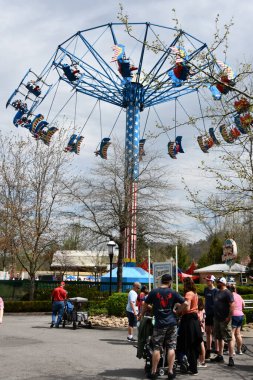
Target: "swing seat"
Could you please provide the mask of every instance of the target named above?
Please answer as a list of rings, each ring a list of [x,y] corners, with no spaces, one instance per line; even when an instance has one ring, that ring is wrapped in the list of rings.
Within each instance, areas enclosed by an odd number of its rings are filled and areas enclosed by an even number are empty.
[[[83,136],[79,136],[77,139],[77,141],[73,150],[78,156],[80,152],[80,147],[82,142],[84,138]]]
[[[201,150],[205,153],[208,153],[208,151],[210,148],[210,146],[208,144],[208,139],[206,137],[202,136],[198,136],[197,139],[197,141]]]
[[[107,151],[110,145],[111,145],[110,138],[103,138],[100,144],[100,146],[99,150],[98,150],[94,152],[96,156],[99,156],[103,159],[107,159]]]
[[[227,85],[221,83],[217,83],[216,86],[216,87],[220,93],[225,94],[223,95],[229,94],[227,93],[231,90],[230,89]]]
[[[119,45],[113,45],[112,50],[113,48],[114,54],[112,58],[112,61],[110,62],[120,61],[118,60],[122,59],[125,53],[125,46],[121,44],[117,44]]]
[[[121,74],[123,78],[132,78],[131,67],[130,69],[130,64],[129,60],[124,60],[120,59],[119,61],[118,59],[118,70],[120,74]]]
[[[232,133],[228,132],[225,124],[224,124],[220,126],[220,132],[225,142],[229,143],[229,144],[233,143],[235,139],[231,134]]]
[[[145,144],[146,139],[140,139],[139,142],[139,160],[142,161],[142,157],[145,156],[144,144]]]
[[[173,70],[175,77],[183,81],[185,81],[188,77],[190,69],[189,66],[186,65],[182,63],[177,63]]]
[[[13,102],[11,103],[13,104],[11,104],[14,109],[17,110],[21,110],[25,112],[23,113],[27,113],[28,112],[27,103],[22,102],[22,100],[20,99],[18,100],[17,100]]]
[[[168,152],[169,156],[173,159],[177,159],[176,155],[177,153],[174,148],[174,142],[169,142],[168,145]]]
[[[243,126],[241,122],[240,116],[239,114],[235,116],[234,119],[235,124],[239,131],[243,134],[247,134],[249,131],[249,127]]]
[[[79,136],[76,134],[72,134],[72,136],[70,138],[66,148],[65,147],[64,152],[74,152],[75,154],[79,154],[80,152],[80,146],[84,138],[83,136]]]
[[[177,136],[175,140],[175,146],[176,144],[175,148],[177,153],[184,153],[184,151],[182,147],[182,136]]]
[[[239,130],[235,127],[232,127],[230,132],[232,137],[234,137],[234,139],[237,139],[241,134]]]
[[[30,83],[27,83],[26,87],[30,93],[31,93],[37,97],[41,95],[41,91],[39,87],[39,86],[34,85]]]
[[[33,119],[31,123],[31,127],[30,131],[35,138],[34,134],[38,125],[44,118],[45,117],[41,114],[37,114],[39,115],[36,115],[34,119]]]
[[[248,128],[253,125],[253,118],[251,114],[249,113],[245,114],[244,116],[240,116],[240,120],[243,127]]]
[[[234,102],[234,107],[239,114],[242,113],[247,112],[249,110],[250,106],[250,105],[249,101],[245,98],[243,98],[239,99],[240,100]]]
[[[175,87],[180,87],[182,85],[183,81],[177,78],[174,73],[173,69],[169,71],[168,74],[168,75],[172,81],[172,85]]]
[[[77,80],[78,78],[73,72],[71,68],[68,64],[63,64],[62,67],[62,69],[64,73],[68,80],[72,82]]]
[[[218,139],[217,139],[215,135],[214,128],[210,127],[212,128],[209,128],[209,134],[214,143],[214,144],[219,145],[220,145],[220,143]]]
[[[211,91],[213,99],[216,100],[220,100],[222,96],[221,92],[219,91],[217,87],[213,85],[214,86],[209,85],[209,90]]]
[[[13,119],[13,123],[17,128],[20,124],[20,121],[24,114],[25,113],[24,110],[19,109],[15,115]]]
[[[54,133],[58,131],[58,128],[54,127],[52,127],[47,130],[47,131],[42,129],[39,133],[39,139],[43,141],[45,145],[49,145],[51,141],[51,139],[54,134]]]
[[[39,122],[33,133],[33,137],[37,139],[40,137],[40,132],[42,132],[44,128],[47,128],[48,124],[49,123],[44,120],[43,120]]]

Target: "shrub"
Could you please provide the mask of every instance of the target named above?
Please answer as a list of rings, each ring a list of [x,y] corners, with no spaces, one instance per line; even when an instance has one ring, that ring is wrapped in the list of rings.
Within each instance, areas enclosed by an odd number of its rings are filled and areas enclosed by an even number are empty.
[[[51,301],[6,301],[5,304],[5,312],[10,312],[14,313],[23,312],[50,312],[52,309],[52,305]]]
[[[249,323],[253,323],[253,311],[252,309],[248,309],[247,311],[247,309],[243,311],[245,315],[246,318],[246,322]]]
[[[253,294],[242,294],[241,297],[245,300],[253,300]]]
[[[128,294],[126,293],[115,293],[111,296],[110,296],[107,302],[107,306],[108,312],[109,315],[113,315],[119,317],[125,317],[126,315],[126,307],[128,298]]]
[[[252,294],[253,292],[253,288],[250,286],[241,286],[239,285],[236,287],[237,289],[238,294],[242,295],[247,294]]]

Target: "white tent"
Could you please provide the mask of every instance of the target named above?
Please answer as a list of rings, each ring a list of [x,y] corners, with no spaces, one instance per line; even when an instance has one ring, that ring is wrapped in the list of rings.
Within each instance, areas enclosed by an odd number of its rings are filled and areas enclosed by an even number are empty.
[[[215,264],[198,269],[197,269],[193,272],[200,275],[200,283],[205,282],[205,279],[206,275],[211,274],[215,276],[216,278],[221,277],[229,277],[233,276],[237,282],[242,283],[243,283],[247,282],[246,273],[247,267],[238,263],[233,264],[230,268],[228,264],[223,263],[221,264]]]

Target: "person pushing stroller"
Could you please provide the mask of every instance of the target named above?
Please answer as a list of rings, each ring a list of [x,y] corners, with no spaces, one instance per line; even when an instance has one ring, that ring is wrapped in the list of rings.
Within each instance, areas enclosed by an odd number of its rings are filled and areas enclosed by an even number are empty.
[[[177,340],[177,325],[176,316],[173,310],[176,303],[181,304],[182,311],[186,308],[188,304],[183,297],[173,290],[171,288],[172,277],[168,274],[164,274],[161,278],[161,286],[151,291],[148,295],[144,302],[139,319],[143,318],[148,309],[149,305],[153,305],[153,312],[155,319],[155,323],[152,336],[153,351],[152,360],[152,366],[151,373],[147,376],[151,379],[157,379],[157,368],[163,349],[167,349],[168,363],[168,379],[174,379],[176,375],[173,373],[173,369],[175,358],[175,352]]]
[[[50,329],[54,327],[59,328],[59,324],[61,323],[64,311],[65,299],[66,301],[67,296],[67,292],[64,288],[65,286],[65,282],[61,282],[59,286],[53,290],[52,295],[52,322],[50,326]],[[57,320],[56,322],[56,318],[57,316]]]

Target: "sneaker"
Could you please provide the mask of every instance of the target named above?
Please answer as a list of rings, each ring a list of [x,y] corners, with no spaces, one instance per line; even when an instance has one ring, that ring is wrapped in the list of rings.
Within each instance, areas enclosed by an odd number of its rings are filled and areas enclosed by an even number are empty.
[[[198,374],[198,372],[193,372],[189,371],[189,374],[193,376],[197,376]]]
[[[53,328],[54,327],[54,323],[51,323],[50,328]]]
[[[228,366],[234,367],[233,366],[235,365],[234,362],[233,358],[231,357],[229,357],[229,359]]]
[[[136,342],[137,340],[135,338],[131,337],[132,338],[128,337],[127,336],[127,340],[131,342]]]
[[[158,377],[158,375],[153,373],[149,373],[147,376],[148,379],[157,379]]]
[[[217,355],[213,358],[210,359],[212,363],[213,362],[218,362],[223,363],[224,361],[224,360],[223,356],[218,354],[219,355]]]
[[[198,368],[206,368],[207,367],[206,363],[199,363],[198,366]]]
[[[172,373],[168,372],[168,378],[167,376],[168,380],[171,380],[176,378],[176,374],[174,373]]]
[[[57,324],[56,323],[54,327],[56,328],[59,328],[59,325]]]
[[[243,355],[243,352],[241,351],[237,351],[237,355]]]

